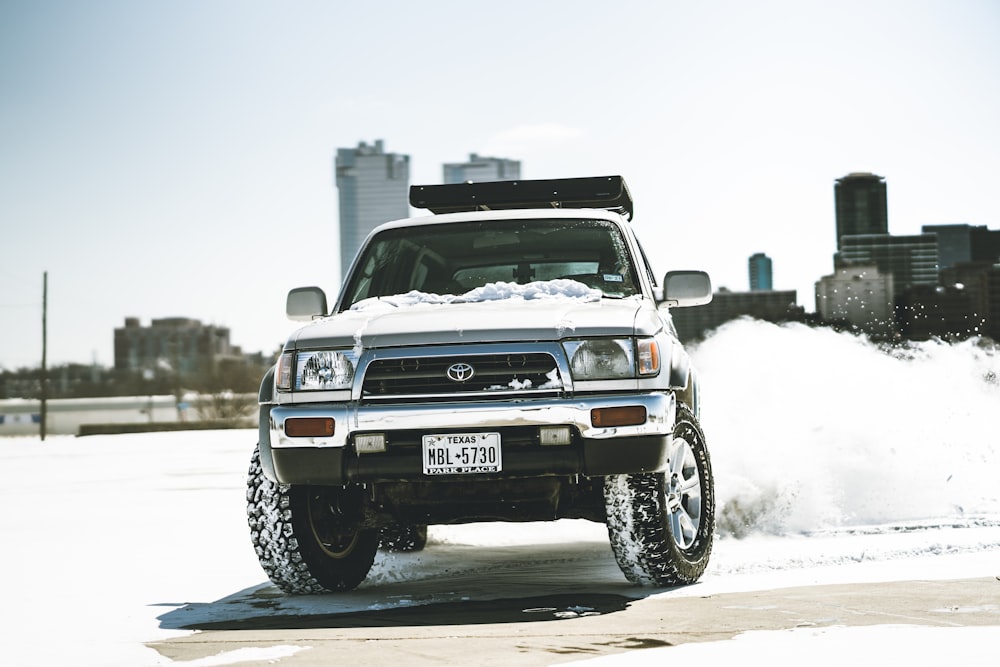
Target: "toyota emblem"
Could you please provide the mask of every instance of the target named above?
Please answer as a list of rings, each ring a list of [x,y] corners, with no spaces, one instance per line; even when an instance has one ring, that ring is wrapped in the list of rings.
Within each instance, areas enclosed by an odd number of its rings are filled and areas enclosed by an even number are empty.
[[[456,382],[464,382],[472,378],[475,373],[474,368],[469,364],[462,362],[461,362],[450,365],[446,370],[446,374],[449,379]]]

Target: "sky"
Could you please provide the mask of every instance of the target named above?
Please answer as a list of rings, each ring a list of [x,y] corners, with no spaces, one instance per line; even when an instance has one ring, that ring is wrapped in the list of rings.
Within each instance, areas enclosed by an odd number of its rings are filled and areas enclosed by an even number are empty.
[[[337,149],[382,139],[387,151],[410,155],[412,183],[441,183],[443,163],[464,161],[470,153],[521,160],[523,179],[622,174],[636,201],[635,224],[658,273],[683,268],[707,269],[717,286],[748,290],[747,257],[761,251],[773,257],[775,289],[796,289],[799,303],[812,312],[814,282],[833,271],[833,180],[859,170],[887,178],[890,233],[917,233],[924,224],[966,223],[1000,229],[1000,39],[1000,4],[991,0],[710,3],[574,1],[482,3],[191,1],[170,2],[5,0],[0,15],[0,370],[39,365],[42,357],[42,274],[48,272],[48,363],[113,363],[113,330],[127,318],[189,317],[231,329],[231,342],[250,352],[274,352],[296,326],[284,317],[284,297],[294,286],[319,285],[335,296],[340,274],[333,159]]]
[[[410,605],[604,593],[629,597],[709,597],[728,593],[848,583],[989,578],[1000,576],[1000,493],[996,481],[1000,447],[993,433],[1000,354],[973,344],[917,343],[905,356],[887,353],[859,337],[823,329],[741,320],[728,323],[691,351],[702,381],[702,416],[715,483],[717,534],[708,568],[698,584],[669,591],[630,587],[613,559],[604,525],[582,520],[430,527],[428,549],[415,554],[379,554],[368,578],[357,591],[330,596],[283,597],[268,582],[252,548],[245,516],[245,476],[256,437],[254,429],[118,435],[0,437],[0,507],[31,509],[6,512],[0,571],[18,574],[5,579],[0,662],[13,665],[175,665],[144,644],[190,634],[180,626],[267,616],[273,618],[387,610]],[[957,607],[945,583],[939,600],[928,611],[941,620],[932,626],[904,614],[871,615],[832,600],[823,623],[789,630],[745,633],[729,641],[691,643],[603,658],[582,665],[663,665],[682,656],[693,664],[725,664],[754,653],[775,656],[774,664],[844,665],[848,664],[995,665],[1000,629],[1000,601]],[[205,657],[175,664],[193,667],[279,659],[308,649],[312,635],[256,637],[253,654],[219,650],[221,645],[203,641]],[[948,379],[948,392],[934,395],[925,388]],[[747,378],[753,379],[755,401],[747,401]]]

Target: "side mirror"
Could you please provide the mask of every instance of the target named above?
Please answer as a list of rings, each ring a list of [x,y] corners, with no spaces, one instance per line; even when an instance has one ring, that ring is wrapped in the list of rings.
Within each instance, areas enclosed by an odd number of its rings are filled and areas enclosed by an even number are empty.
[[[327,299],[324,291],[318,287],[301,287],[293,289],[288,293],[286,303],[286,314],[289,319],[296,321],[309,321],[317,317],[325,316],[328,312]]]
[[[663,295],[665,304],[672,307],[685,307],[703,305],[712,301],[712,287],[709,275],[703,271],[671,271],[666,274],[663,283]]]

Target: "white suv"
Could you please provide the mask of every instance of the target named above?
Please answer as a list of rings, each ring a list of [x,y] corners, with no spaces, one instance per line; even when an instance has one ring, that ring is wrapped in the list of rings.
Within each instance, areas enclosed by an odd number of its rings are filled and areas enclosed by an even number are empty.
[[[656,279],[631,227],[632,202],[623,179],[616,177],[411,186],[410,203],[436,214],[388,223],[374,230],[360,249],[332,311],[319,288],[298,288],[288,295],[288,316],[312,321],[293,334],[261,386],[259,443],[251,462],[247,496],[251,535],[262,566],[274,583],[289,594],[349,590],[365,579],[378,549],[423,549],[428,524],[582,518],[606,523],[616,559],[629,581],[659,585],[694,583],[707,567],[714,527],[714,490],[709,456],[698,420],[698,387],[695,373],[673,327],[668,308],[704,304],[712,298],[709,277],[701,271],[674,271]]]

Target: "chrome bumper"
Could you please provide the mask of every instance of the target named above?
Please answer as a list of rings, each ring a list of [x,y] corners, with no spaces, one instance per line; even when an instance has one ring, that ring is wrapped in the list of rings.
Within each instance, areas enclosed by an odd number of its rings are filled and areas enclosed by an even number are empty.
[[[566,425],[575,427],[584,440],[596,440],[669,435],[673,429],[676,407],[674,394],[668,392],[632,395],[587,396],[569,399],[531,399],[489,402],[453,402],[428,404],[394,405],[339,403],[300,404],[271,406],[267,421],[270,448],[345,448],[350,442],[355,432],[390,432],[394,430],[424,430],[429,431],[459,429],[477,430],[515,426],[545,426]],[[611,428],[596,428],[591,423],[591,409],[633,406],[645,406],[648,418],[644,424]],[[285,421],[290,418],[325,417],[335,419],[334,434],[329,437],[291,437],[285,433]]]

